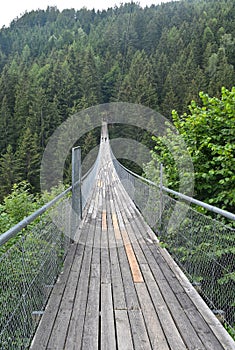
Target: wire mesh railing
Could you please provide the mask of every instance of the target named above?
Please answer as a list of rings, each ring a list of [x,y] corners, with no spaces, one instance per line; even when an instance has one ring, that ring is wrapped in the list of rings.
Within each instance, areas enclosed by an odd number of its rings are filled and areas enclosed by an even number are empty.
[[[82,209],[84,209],[87,203],[92,189],[95,183],[96,175],[98,170],[100,159],[100,152],[99,150],[96,160],[90,169],[82,178],[82,185],[81,189],[82,195]]]
[[[0,347],[2,350],[19,349],[27,349],[44,309],[50,293],[60,271],[70,243],[70,239],[68,233],[70,230],[70,218],[71,198],[63,198],[54,204],[53,206],[23,228],[12,238],[14,241],[11,246],[5,253],[0,256]]]
[[[0,247],[7,243],[10,247],[8,250],[0,255],[0,350],[10,350],[27,349],[35,332],[36,328],[43,313],[49,296],[60,272],[71,242],[81,221],[81,213],[77,212],[78,207],[83,210],[89,198],[90,193],[94,185],[96,173],[98,168],[99,159],[99,155],[88,173],[84,175],[82,179],[77,178],[81,170],[77,171],[81,164],[78,165],[79,157],[75,157],[72,165],[74,178],[72,186],[41,208],[0,236]],[[77,192],[77,186],[81,189]],[[81,206],[76,205],[79,201]]]
[[[224,224],[219,219],[203,214],[192,208],[188,208],[187,213],[180,223],[174,229],[174,225],[168,226],[169,220],[175,210],[177,201],[168,195],[163,195],[163,208],[160,230],[161,234],[160,239],[165,243],[166,247],[180,266],[186,273],[192,283],[200,294],[220,320],[235,331],[235,236],[235,232],[234,228]],[[178,206],[177,211],[184,210],[186,203],[177,203]],[[177,212],[173,215],[177,218]]]
[[[161,208],[160,191],[158,187],[154,184],[150,184],[150,182],[145,181],[145,179],[130,171],[120,164],[117,159],[113,155],[113,160],[114,166],[121,181],[123,186],[128,194],[144,217],[147,222],[152,228],[157,229],[158,226],[161,220]]]
[[[211,309],[233,336],[235,336],[235,236],[234,221],[226,219],[225,221],[223,215],[234,220],[235,215],[224,211],[175,192],[163,187],[161,191],[159,186],[131,172],[125,168],[114,158],[114,165],[124,187],[143,215],[147,222],[157,234],[160,241],[173,257]],[[198,210],[200,203],[203,208],[203,213]],[[195,207],[190,206],[191,202],[195,202]],[[210,211],[205,214],[207,208]],[[171,191],[172,195],[167,193]],[[227,224],[223,223],[227,220]]]

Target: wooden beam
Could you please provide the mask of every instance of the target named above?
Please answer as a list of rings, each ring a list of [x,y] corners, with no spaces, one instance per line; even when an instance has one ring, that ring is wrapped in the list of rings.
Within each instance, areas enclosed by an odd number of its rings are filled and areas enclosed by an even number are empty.
[[[130,266],[134,282],[136,283],[140,283],[144,282],[140,268],[138,263],[133,249],[129,239],[128,235],[126,231],[122,231],[121,233],[122,235],[125,248],[128,259]]]

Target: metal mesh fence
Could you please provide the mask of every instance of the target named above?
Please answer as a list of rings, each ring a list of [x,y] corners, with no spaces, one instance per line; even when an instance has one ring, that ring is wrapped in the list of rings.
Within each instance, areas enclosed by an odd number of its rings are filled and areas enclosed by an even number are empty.
[[[100,154],[99,152],[95,162],[90,169],[82,178],[82,209],[84,209],[87,203],[93,187],[95,183],[96,175],[98,170],[100,159]]]
[[[144,181],[141,177],[137,176],[136,177],[134,173],[127,171],[114,157],[113,160],[114,166],[121,181],[123,186],[128,194],[142,214],[147,222],[153,229],[157,229],[161,220],[161,215],[162,207],[161,209],[160,191],[156,186],[152,186]]]
[[[149,224],[158,235],[159,239],[173,257],[211,309],[230,332],[235,334],[235,234],[234,223],[224,223],[225,220],[220,216],[215,214],[203,213],[189,206],[190,204],[183,201],[176,200],[167,194],[162,193],[157,186],[152,186],[140,177],[135,176],[121,165],[118,161],[114,159],[115,168],[126,190]]]
[[[71,239],[74,237],[74,232],[80,224],[81,218],[77,212],[74,204],[81,200],[79,192],[72,191],[72,197],[64,197],[72,190],[72,186],[49,203],[18,224],[12,229],[13,233],[8,231],[4,234],[7,238],[2,239],[0,243],[4,248],[0,248],[0,350],[15,350],[28,348],[55,282],[62,268],[64,259],[69,247]],[[88,173],[83,176],[81,189],[82,197],[82,208],[83,210],[89,198],[90,192],[94,185],[100,157],[98,153],[98,157]],[[74,168],[79,166],[76,159],[73,165]]]
[[[224,224],[216,218],[203,214],[192,208],[188,208],[187,213],[183,220],[176,223],[175,228],[173,224],[169,225],[169,220],[175,210],[177,202],[177,211],[184,210],[185,203],[181,203],[167,195],[163,195],[163,211],[161,221],[160,234],[160,240],[165,243],[167,249],[187,275],[192,283],[208,305],[222,322],[235,329],[235,245],[235,232],[234,228]],[[173,215],[177,220],[177,212]]]
[[[58,203],[52,208],[21,231],[7,243],[10,247],[5,253],[0,255],[0,348],[3,350],[14,349],[25,349],[30,345],[30,340],[39,321],[53,286],[62,267],[63,261],[68,249],[70,241],[68,233],[70,229],[70,198],[66,198]]]

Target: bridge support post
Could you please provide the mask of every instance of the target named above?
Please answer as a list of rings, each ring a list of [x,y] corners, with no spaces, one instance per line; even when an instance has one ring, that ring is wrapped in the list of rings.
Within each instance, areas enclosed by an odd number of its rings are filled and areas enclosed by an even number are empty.
[[[74,239],[75,234],[79,224],[82,218],[82,204],[81,183],[81,147],[79,146],[72,149],[72,210],[71,235],[71,239]]]
[[[159,219],[160,226],[160,230],[159,230],[161,234],[162,228],[162,221],[163,205],[163,165],[161,162],[160,167],[160,221]]]

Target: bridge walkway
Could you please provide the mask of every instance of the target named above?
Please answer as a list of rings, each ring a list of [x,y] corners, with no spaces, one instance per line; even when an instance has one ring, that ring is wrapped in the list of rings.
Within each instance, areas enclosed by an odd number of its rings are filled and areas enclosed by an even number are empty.
[[[177,350],[192,349],[228,350],[233,348],[233,343],[222,326],[203,301],[165,249],[161,248],[157,239],[125,191],[115,171],[110,154],[109,142],[103,138],[100,146],[102,155],[94,189],[75,240],[67,256],[63,271],[54,287],[31,346],[31,350],[56,349],[82,349],[86,350],[105,349],[109,350],[118,349],[142,349]]]

